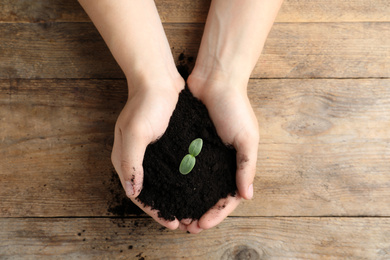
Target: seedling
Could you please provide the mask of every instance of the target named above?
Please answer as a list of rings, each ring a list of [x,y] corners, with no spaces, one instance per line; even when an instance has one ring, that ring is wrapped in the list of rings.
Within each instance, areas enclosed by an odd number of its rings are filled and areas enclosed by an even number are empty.
[[[193,140],[190,145],[188,151],[189,149],[189,154],[188,154],[183,158],[179,167],[179,170],[181,174],[185,175],[192,171],[194,167],[196,162],[196,158],[194,157],[198,156],[201,151],[203,144],[203,140],[200,138],[196,138],[198,139]]]

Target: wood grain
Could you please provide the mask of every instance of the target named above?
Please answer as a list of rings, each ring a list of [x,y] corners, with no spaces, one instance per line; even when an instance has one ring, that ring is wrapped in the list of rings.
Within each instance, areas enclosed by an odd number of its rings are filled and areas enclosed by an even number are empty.
[[[0,10],[0,22],[6,23],[15,22],[19,23],[24,22],[30,23],[47,22],[62,22],[66,21],[79,22],[89,22],[90,20],[80,5],[77,0],[53,0],[49,1],[41,0],[34,1],[24,0],[1,0],[0,4],[2,8]]]
[[[250,80],[248,93],[259,122],[261,139],[260,143],[255,186],[256,197],[253,201],[242,203],[233,216],[390,216],[390,147],[389,142],[390,130],[390,83],[389,79],[333,80],[275,80]],[[0,150],[0,211],[0,217],[42,216],[99,216],[112,215],[108,210],[112,202],[122,191],[120,187],[113,192],[112,179],[113,169],[109,160],[115,121],[127,97],[126,82],[122,80],[0,80],[0,139],[2,143]]]
[[[324,79],[320,80],[310,79],[268,80],[251,80],[248,87],[248,94],[258,117],[262,144],[278,144],[283,143],[310,144],[315,145],[325,143],[352,143],[363,144],[367,142],[382,142],[389,140],[390,114],[390,86],[388,80],[374,79]]]
[[[285,0],[275,22],[363,22],[390,22],[390,3],[386,0],[368,0],[364,1],[354,0],[343,1],[333,0],[318,0],[314,1],[308,0]],[[1,0],[0,22],[86,22],[90,20],[76,1],[56,0],[47,1],[41,0],[32,1],[19,0]],[[210,0],[200,0],[196,1],[186,0],[179,1],[173,0],[155,0],[162,21],[166,23],[204,23],[207,16]]]
[[[263,53],[252,74],[253,78],[342,78],[389,77],[390,69],[390,23],[298,23],[294,24],[275,24],[268,37]]]
[[[260,59],[252,74],[252,78],[354,78],[377,77],[390,77],[390,23],[295,23],[291,24],[275,24],[271,31]],[[99,34],[91,23],[40,23],[38,24],[0,24],[0,78],[125,78]],[[167,36],[170,42],[175,60],[183,53],[195,57],[201,40],[203,26],[191,24],[166,24],[165,28]]]
[[[390,259],[390,2],[386,0],[285,0],[279,13],[248,86],[248,94],[259,122],[260,138],[254,200],[243,202],[220,226],[196,236],[166,230],[128,204],[110,161],[115,121],[127,98],[126,80],[99,34],[76,0],[0,0],[0,259],[288,259]],[[180,54],[196,57],[210,0],[155,0],[176,61]]]
[[[3,206],[0,211],[2,216],[27,215],[35,216],[56,215],[76,216],[85,215],[106,215],[109,201],[114,199],[110,192],[114,187],[110,183],[113,169],[110,160],[110,153],[112,148],[114,124],[117,117],[127,98],[126,93],[127,87],[125,81],[55,81],[51,80],[25,81],[16,80],[8,82],[2,80],[1,85],[0,118],[2,127],[0,131],[2,143],[0,153],[2,158],[0,168],[1,188],[0,195]],[[88,210],[84,212],[85,202],[91,206]],[[111,200],[106,200],[109,195]]]
[[[239,208],[241,214],[254,216],[256,212],[251,212],[252,207],[257,208],[257,214],[272,215],[304,215],[375,215],[389,206],[390,202],[384,198],[390,195],[388,191],[390,166],[390,131],[390,88],[388,80],[252,80],[249,85],[249,95],[259,122],[260,140],[256,182],[256,190],[257,198]]]
[[[0,78],[89,78],[93,77],[104,78],[123,77],[122,72],[112,56],[98,32],[91,23],[39,23],[37,24],[0,24]]]
[[[63,259],[75,258],[90,259],[219,259],[227,260],[237,259],[388,259],[390,255],[390,218],[229,218],[216,228],[205,231],[198,235],[192,235],[176,231],[170,231],[163,228],[150,219],[49,219],[27,219],[11,218],[0,221],[0,258],[30,258],[46,259],[50,258]]]

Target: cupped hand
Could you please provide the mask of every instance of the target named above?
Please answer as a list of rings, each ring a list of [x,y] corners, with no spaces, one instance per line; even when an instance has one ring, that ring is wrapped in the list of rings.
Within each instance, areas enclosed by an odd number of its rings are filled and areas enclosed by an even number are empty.
[[[248,98],[246,90],[246,86],[247,82],[243,81],[236,84],[232,84],[233,81],[223,80],[209,80],[191,75],[188,80],[188,86],[192,93],[204,103],[215,126],[218,134],[225,143],[233,145],[237,152],[237,164],[236,181],[238,192],[235,196],[222,199],[212,208],[207,212],[197,221],[193,221],[189,223],[180,222],[180,229],[189,231],[192,233],[197,233],[204,229],[208,229],[217,225],[225,219],[239,204],[242,198],[250,200],[253,196],[253,183],[256,171],[256,166],[259,137],[258,125],[257,120]]]
[[[156,140],[163,135],[168,126],[169,120],[177,104],[179,92],[184,88],[184,80],[180,77],[171,84],[167,84],[166,82],[158,81],[153,85],[131,88],[128,101],[118,117],[115,129],[115,135],[113,149],[111,158],[127,196],[139,207],[159,223],[164,226],[170,229],[175,229],[179,226],[179,222],[176,218],[173,222],[158,217],[158,211],[154,210],[141,204],[136,198],[142,190],[143,178],[143,168],[142,164],[147,145]]]

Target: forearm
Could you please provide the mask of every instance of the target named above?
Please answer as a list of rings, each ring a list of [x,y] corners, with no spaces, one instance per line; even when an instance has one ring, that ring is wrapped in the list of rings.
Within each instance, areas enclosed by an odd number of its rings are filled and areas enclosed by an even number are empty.
[[[80,3],[90,17],[105,41],[111,52],[128,79],[130,85],[138,85],[146,84],[145,81],[163,79],[167,77],[173,78],[177,78],[179,75],[176,69],[169,45],[167,40],[155,5],[153,0],[83,0],[79,0]]]
[[[247,81],[262,51],[262,49],[282,2],[282,0],[213,0],[209,12],[193,76],[198,77],[221,78],[237,78],[237,80]]]

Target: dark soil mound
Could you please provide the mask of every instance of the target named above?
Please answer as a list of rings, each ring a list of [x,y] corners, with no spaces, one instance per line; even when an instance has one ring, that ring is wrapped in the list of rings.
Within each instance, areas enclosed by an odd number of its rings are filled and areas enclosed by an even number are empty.
[[[159,140],[147,147],[143,163],[144,171],[144,179],[143,188],[138,198],[143,204],[148,205],[155,209],[159,210],[159,216],[167,220],[191,218],[198,219],[208,210],[217,203],[219,199],[235,194],[237,188],[235,179],[236,171],[236,151],[231,147],[226,146],[219,137],[204,105],[190,93],[187,88],[180,93],[178,104],[172,116],[167,130]],[[197,138],[203,138],[203,147],[201,152],[196,158],[195,168],[188,175],[182,175],[179,171],[179,166],[183,157],[187,154],[190,143]]]

